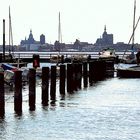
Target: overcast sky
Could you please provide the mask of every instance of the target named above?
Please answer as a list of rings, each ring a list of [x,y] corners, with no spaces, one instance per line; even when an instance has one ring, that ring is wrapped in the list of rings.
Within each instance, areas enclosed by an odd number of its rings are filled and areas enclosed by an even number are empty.
[[[8,44],[8,8],[10,5],[11,11],[12,24],[13,34],[13,38],[14,44],[20,44],[20,41],[24,39],[29,36],[30,29],[32,29],[33,35],[35,40],[39,41],[40,35],[43,34],[46,36],[46,42],[50,43],[54,43],[58,38],[58,14],[60,10],[61,16],[62,40],[63,42],[67,43],[71,43],[78,39],[81,41],[92,43],[95,43],[97,38],[101,36],[104,30],[104,24],[107,28],[107,33],[114,35],[114,43],[119,42],[123,42],[128,43],[130,37],[132,32],[133,18],[133,10],[134,0],[0,0],[0,44],[2,44],[2,40],[3,32],[2,34],[3,19],[7,20],[6,21],[6,44]],[[140,44],[140,22],[136,30],[135,37],[135,42]],[[140,0],[137,0],[136,21],[140,15]]]

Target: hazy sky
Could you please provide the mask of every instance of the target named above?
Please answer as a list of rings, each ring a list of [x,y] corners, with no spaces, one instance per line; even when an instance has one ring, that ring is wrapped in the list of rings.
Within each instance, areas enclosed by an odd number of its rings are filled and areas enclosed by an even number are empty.
[[[13,34],[13,38],[14,44],[20,44],[20,41],[29,35],[30,29],[32,29],[33,35],[35,40],[39,40],[41,34],[44,34],[46,37],[46,42],[50,43],[54,43],[58,38],[58,16],[59,10],[61,13],[61,18],[62,38],[63,42],[68,43],[74,42],[77,39],[84,42],[95,43],[97,38],[101,36],[104,30],[104,25],[108,26],[107,27],[107,33],[111,33],[114,34],[114,43],[119,42],[123,42],[128,43],[129,39],[132,32],[133,14],[133,10],[134,0],[0,0],[0,44],[2,44],[2,40],[3,32],[2,34],[3,19],[7,20],[6,21],[6,44],[8,44],[8,8],[10,4],[11,10],[12,24]],[[140,22],[136,30],[135,38],[135,42],[140,43]],[[137,0],[136,21],[140,15],[140,0]]]

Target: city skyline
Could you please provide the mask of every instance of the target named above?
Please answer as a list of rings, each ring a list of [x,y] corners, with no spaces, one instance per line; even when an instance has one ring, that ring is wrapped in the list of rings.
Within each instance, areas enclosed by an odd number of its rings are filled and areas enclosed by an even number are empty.
[[[66,43],[73,43],[77,39],[84,42],[95,43],[97,39],[102,35],[105,24],[107,28],[107,33],[114,35],[114,43],[121,42],[128,43],[130,37],[132,33],[133,21],[133,12],[134,0],[108,0],[104,1],[100,0],[58,0],[57,1],[53,0],[35,0],[37,1],[29,0],[31,1],[25,0],[19,0],[21,1],[13,0],[7,0],[3,1],[1,0],[0,11],[0,39],[0,44],[2,44],[2,20],[5,19],[6,23],[6,44],[8,44],[8,34],[9,26],[8,28],[9,5],[11,9],[11,16],[13,35],[13,42],[15,45],[19,45],[21,40],[25,39],[25,37],[28,37],[29,31],[32,30],[35,40],[39,40],[40,35],[43,34],[46,36],[46,43],[54,43],[58,38],[58,22],[59,11],[61,14],[61,21],[62,37],[62,41]],[[135,35],[135,43],[140,43],[140,25],[138,25]],[[137,0],[136,9],[136,23],[140,13],[140,1]]]

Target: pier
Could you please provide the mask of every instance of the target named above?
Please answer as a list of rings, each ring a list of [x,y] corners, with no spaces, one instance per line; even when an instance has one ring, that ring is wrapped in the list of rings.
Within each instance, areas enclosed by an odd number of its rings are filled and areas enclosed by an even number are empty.
[[[64,51],[60,52],[38,52],[34,51],[24,52],[20,51],[22,52],[14,52],[13,55],[15,59],[20,59],[25,62],[32,62],[33,53],[34,54],[35,54],[39,55],[41,62],[45,62],[50,60],[51,57],[56,56],[64,56],[64,59],[67,58],[82,56],[86,58],[90,55],[91,59],[95,59],[95,60],[99,58],[99,52],[79,52],[81,51],[77,52],[79,51],[63,52]],[[124,52],[118,52],[114,53],[118,56],[119,56],[119,59],[123,59],[122,58],[124,54]],[[127,55],[131,53],[132,52],[125,52],[125,55]],[[9,53],[10,52],[5,52],[5,55],[8,55]],[[3,53],[1,52],[0,52],[1,55]],[[135,53],[136,55],[136,52]]]
[[[50,67],[52,68],[46,67],[42,67],[42,77],[41,75],[42,83],[42,96],[39,98],[42,98],[42,104],[46,106],[47,104],[48,106],[49,102],[55,104],[56,100],[56,80],[59,80],[59,94],[63,97],[65,97],[65,94],[68,93],[70,94],[83,88],[82,86],[86,87],[88,85],[92,85],[94,82],[102,80],[105,78],[110,77],[114,77],[114,73],[111,76],[108,70],[112,70],[114,72],[114,62],[100,61],[90,61],[87,63],[78,63],[60,64],[59,77],[60,78],[58,78],[56,66],[54,65]],[[20,70],[16,70],[18,71],[15,71],[14,90],[14,109],[17,114],[21,114],[22,110],[22,75]],[[34,111],[36,107],[35,108],[36,100],[36,69],[34,68],[30,68],[29,71],[29,79],[28,83],[29,89],[29,110]],[[4,80],[2,72],[0,76],[1,82],[0,90],[2,94],[3,93],[0,97],[1,108],[0,111],[1,116],[4,116],[5,110],[5,108],[4,103],[5,105],[4,93],[5,89],[3,85],[4,85]],[[89,79],[89,81],[86,80]]]

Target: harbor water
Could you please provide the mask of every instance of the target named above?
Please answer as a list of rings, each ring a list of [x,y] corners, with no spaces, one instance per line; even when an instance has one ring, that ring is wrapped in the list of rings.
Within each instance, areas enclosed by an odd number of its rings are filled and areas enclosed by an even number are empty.
[[[90,85],[86,88],[83,88],[71,94],[66,93],[65,98],[62,99],[59,92],[59,80],[57,80],[57,89],[56,98],[57,100],[54,106],[50,104],[44,108],[41,103],[41,80],[37,79],[36,96],[36,107],[35,111],[29,111],[28,98],[28,85],[23,86],[23,111],[21,117],[14,113],[14,103],[13,92],[6,90],[5,101],[6,99],[5,108],[5,118],[0,120],[0,139],[3,140],[42,140],[139,140],[140,138],[140,79],[121,79],[117,77],[109,78],[102,81],[98,81],[91,86]]]

